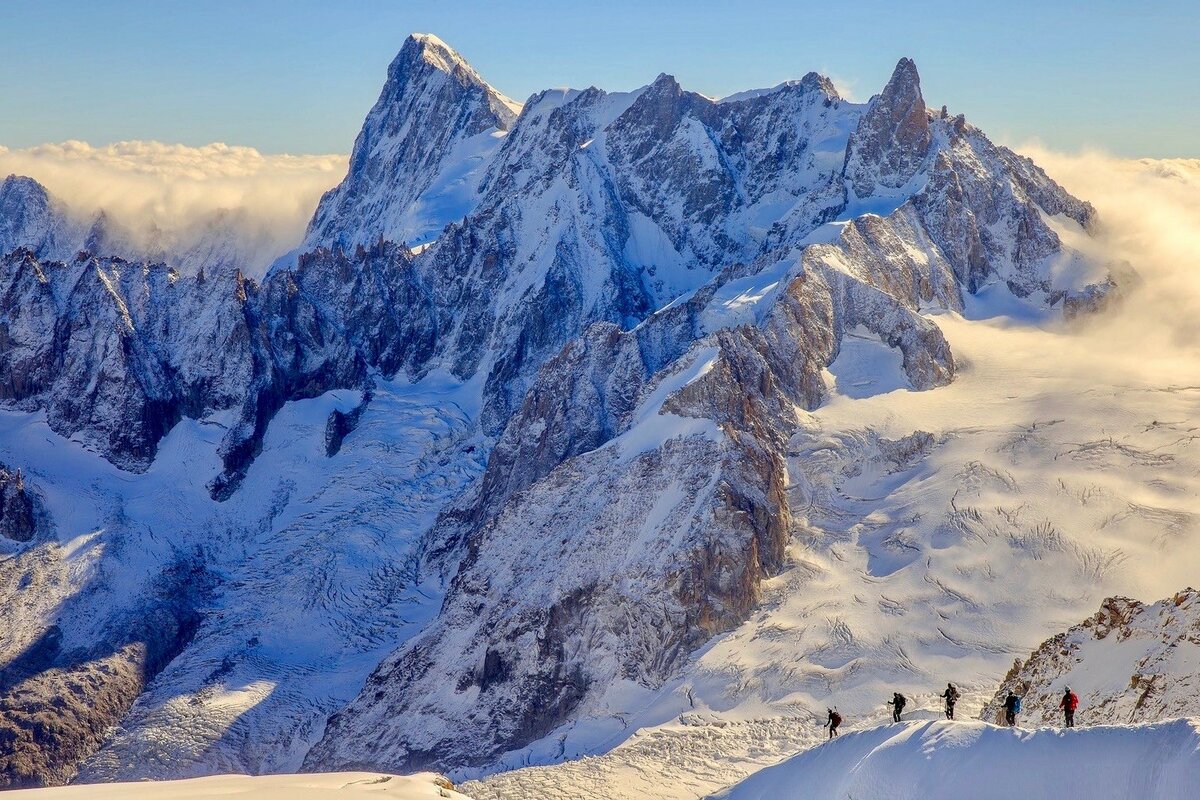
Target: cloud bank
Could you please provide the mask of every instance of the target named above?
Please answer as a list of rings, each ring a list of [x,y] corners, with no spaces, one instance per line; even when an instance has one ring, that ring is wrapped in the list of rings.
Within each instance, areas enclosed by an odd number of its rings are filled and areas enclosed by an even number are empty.
[[[22,149],[0,148],[0,175],[17,174],[35,178],[80,217],[90,217],[102,210],[149,248],[166,246],[179,250],[209,247],[216,236],[234,237],[233,249],[248,259],[247,272],[261,272],[272,258],[298,245],[321,194],[344,176],[349,158],[345,155],[264,155],[255,149],[216,143],[198,147],[149,141],[128,141],[98,147],[77,140]]]
[[[1155,372],[1158,379],[1172,384],[1200,380],[1200,239],[1200,159],[1123,159],[1096,150],[1067,154],[1031,144],[1016,148],[1045,169],[1048,174],[1075,195],[1092,203],[1100,214],[1095,255],[1114,262],[1127,262],[1139,274],[1137,282],[1126,282],[1119,305],[1087,320],[1083,344],[1100,352],[1134,376]]]

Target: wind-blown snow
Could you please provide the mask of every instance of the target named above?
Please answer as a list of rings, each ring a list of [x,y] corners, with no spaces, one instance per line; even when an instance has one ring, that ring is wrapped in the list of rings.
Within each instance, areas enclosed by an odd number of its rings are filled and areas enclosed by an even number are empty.
[[[277,256],[299,244],[321,194],[336,183],[348,160],[344,154],[316,155],[263,154],[253,148],[216,143],[198,147],[150,141],[127,141],[97,147],[78,140],[19,149],[0,147],[0,179],[9,174],[28,175],[43,184],[86,227],[102,211],[109,226],[120,231],[125,251],[102,253],[170,261],[187,273],[222,263],[238,266],[246,275],[260,276]],[[82,234],[71,246],[81,248],[84,243]],[[73,251],[54,254],[59,258],[69,258]]]

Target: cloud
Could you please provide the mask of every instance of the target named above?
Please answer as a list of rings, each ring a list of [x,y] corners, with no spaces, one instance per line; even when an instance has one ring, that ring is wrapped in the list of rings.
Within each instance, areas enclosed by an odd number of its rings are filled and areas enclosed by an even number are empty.
[[[1067,190],[1097,207],[1099,222],[1096,245],[1100,257],[1112,262],[1128,262],[1140,278],[1127,286],[1119,306],[1089,319],[1084,342],[1138,375],[1157,369],[1160,381],[1200,380],[1200,320],[1195,310],[1200,309],[1200,159],[1123,159],[1093,149],[1074,153],[1056,152],[1036,143],[1015,148],[1030,157]]]
[[[252,271],[264,268],[271,258],[297,245],[322,193],[337,183],[345,173],[348,159],[346,155],[265,155],[253,148],[216,143],[198,147],[149,141],[128,141],[97,147],[77,140],[20,149],[0,148],[0,175],[19,174],[35,178],[79,216],[90,217],[103,209],[113,220],[142,239],[185,249],[212,235],[215,226],[231,231],[241,252],[257,263],[248,265]]]

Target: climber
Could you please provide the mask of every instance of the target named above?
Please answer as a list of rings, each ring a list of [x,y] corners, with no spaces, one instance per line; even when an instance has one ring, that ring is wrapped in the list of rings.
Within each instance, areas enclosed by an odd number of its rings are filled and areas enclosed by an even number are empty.
[[[906,698],[901,693],[895,692],[892,699],[886,703],[893,706],[893,722],[901,722],[901,713],[907,702]]]
[[[1021,710],[1021,697],[1010,691],[1006,697],[1004,702],[1005,718],[1006,724],[1011,727],[1016,727],[1016,716]]]
[[[954,720],[954,711],[955,705],[959,697],[959,692],[952,683],[948,683],[945,691],[940,696],[945,699],[945,715],[948,720]]]
[[[1065,718],[1065,727],[1071,728],[1074,727],[1074,714],[1079,704],[1079,697],[1067,686],[1064,690],[1064,694],[1059,706],[1063,710]]]
[[[838,735],[837,730],[842,721],[841,715],[834,709],[828,709],[828,717],[826,725],[829,729],[829,738],[831,739]]]

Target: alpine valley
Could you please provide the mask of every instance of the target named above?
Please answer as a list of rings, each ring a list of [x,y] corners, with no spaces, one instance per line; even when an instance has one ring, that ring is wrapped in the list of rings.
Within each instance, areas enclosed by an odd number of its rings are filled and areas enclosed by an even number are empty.
[[[434,35],[405,40],[354,145],[347,176],[320,200],[302,243],[253,280],[234,226],[216,226],[202,247],[147,253],[99,218],[81,221],[33,179],[11,175],[0,190],[0,787],[24,787],[245,773],[340,772],[443,773],[479,798],[760,796],[738,782],[817,743],[827,708],[837,705],[851,729],[880,724],[893,690],[932,710],[947,679],[964,692],[959,714],[994,719],[997,692],[1021,685],[1037,721],[1052,722],[1064,679],[1077,683],[1087,723],[1142,724],[1200,714],[1195,684],[1198,601],[1185,587],[1200,571],[1200,378],[1158,352],[1098,348],[1086,332],[1139,297],[1139,265],[1111,257],[1105,218],[1026,158],[994,143],[961,116],[925,105],[916,64],[905,58],[869,102],[849,102],[821,74],[716,100],[686,90],[665,73],[637,91],[546,90],[519,104],[501,94]],[[1181,722],[1154,735],[1193,747],[1196,730]],[[1002,733],[976,723],[955,735],[985,742]],[[885,741],[867,730],[838,752]],[[776,769],[814,769],[810,752]]]

